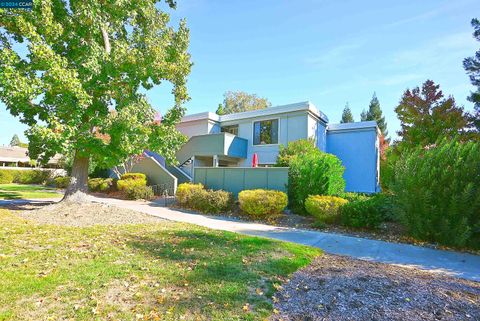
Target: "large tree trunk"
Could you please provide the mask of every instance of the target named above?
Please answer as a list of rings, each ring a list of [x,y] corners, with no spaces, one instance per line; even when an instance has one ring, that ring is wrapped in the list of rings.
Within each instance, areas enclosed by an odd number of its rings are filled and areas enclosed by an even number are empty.
[[[66,190],[65,195],[63,199],[65,200],[70,196],[77,192],[81,192],[86,193],[88,188],[87,185],[88,179],[88,175],[89,157],[83,157],[78,155],[78,153],[75,153],[72,169],[71,182]]]

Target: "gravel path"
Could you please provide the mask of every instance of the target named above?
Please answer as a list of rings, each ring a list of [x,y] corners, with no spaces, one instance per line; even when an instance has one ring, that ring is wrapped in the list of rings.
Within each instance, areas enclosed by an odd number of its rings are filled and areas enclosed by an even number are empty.
[[[80,205],[75,202],[64,201],[35,209],[35,207],[30,207],[30,210],[18,211],[17,214],[23,218],[30,219],[45,224],[73,226],[111,225],[131,224],[158,223],[164,221],[163,219],[139,212],[106,204],[84,202]]]
[[[276,313],[270,320],[379,320],[410,320],[480,320],[480,283],[460,279],[392,265],[352,259],[344,256],[322,255],[306,268],[296,272],[288,283],[284,285],[274,298]]]

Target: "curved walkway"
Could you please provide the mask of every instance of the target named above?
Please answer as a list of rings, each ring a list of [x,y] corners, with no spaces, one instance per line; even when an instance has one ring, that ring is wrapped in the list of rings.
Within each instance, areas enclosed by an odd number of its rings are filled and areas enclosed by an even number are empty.
[[[92,201],[113,205],[134,210],[169,220],[194,224],[214,229],[240,233],[248,235],[265,237],[317,247],[328,253],[350,256],[359,259],[368,260],[427,270],[431,272],[442,273],[471,280],[480,282],[480,256],[464,253],[432,249],[418,246],[348,236],[340,234],[291,228],[279,227],[263,224],[246,222],[226,217],[201,215],[193,212],[171,209],[163,206],[162,202],[140,202],[90,196]],[[44,199],[42,200],[26,200],[0,201],[0,206],[10,204],[10,205],[31,202],[37,202],[54,201]]]
[[[328,253],[351,256],[355,258],[399,265],[408,267],[417,268],[472,280],[480,282],[480,256],[464,253],[432,249],[413,245],[388,242],[349,236],[333,233],[329,233],[291,228],[279,227],[263,224],[246,222],[225,217],[201,215],[191,212],[172,209],[165,207],[160,203],[152,202],[141,202],[104,198],[92,197],[93,201],[105,203],[131,209],[166,219],[176,221],[194,224],[214,229],[229,231],[249,235],[266,237],[286,241],[317,247]]]

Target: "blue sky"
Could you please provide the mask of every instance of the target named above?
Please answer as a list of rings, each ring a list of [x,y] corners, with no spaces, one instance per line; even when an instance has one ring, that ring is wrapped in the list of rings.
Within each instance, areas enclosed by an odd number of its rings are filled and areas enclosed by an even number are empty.
[[[437,0],[369,1],[282,1],[276,0],[248,1],[178,0],[178,8],[172,15],[172,24],[176,24],[180,18],[185,18],[191,31],[191,53],[194,64],[188,84],[191,100],[187,103],[188,113],[214,111],[223,98],[223,92],[230,90],[241,90],[267,97],[274,106],[308,100],[312,102],[329,117],[331,122],[339,122],[344,105],[348,101],[357,122],[362,109],[367,108],[372,94],[376,92],[387,120],[390,134],[394,138],[399,126],[394,109],[405,89],[420,85],[428,78],[441,85],[444,94],[453,95],[459,104],[471,111],[473,105],[465,99],[473,88],[462,67],[462,59],[473,54],[480,46],[472,37],[471,18],[480,17],[480,0],[441,1]],[[22,136],[26,127],[11,116],[0,102],[0,144],[8,144],[14,132]],[[152,105],[163,112],[173,104],[169,84],[164,84],[147,93]]]

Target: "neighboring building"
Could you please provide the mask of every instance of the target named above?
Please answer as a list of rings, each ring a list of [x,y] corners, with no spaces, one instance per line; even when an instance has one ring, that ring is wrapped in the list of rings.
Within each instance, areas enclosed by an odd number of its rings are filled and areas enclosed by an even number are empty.
[[[0,146],[0,167],[25,167],[30,168],[35,167],[34,162],[29,158],[28,153],[28,149],[23,147],[15,146]],[[48,164],[42,167],[49,168],[58,168],[61,155],[57,155],[49,160]]]
[[[195,168],[204,167],[251,167],[253,154],[257,154],[259,166],[270,166],[275,164],[280,145],[286,145],[290,142],[301,139],[313,138],[317,147],[321,150],[336,155],[340,159],[345,167],[346,191],[371,193],[379,191],[379,131],[375,121],[338,124],[329,124],[327,116],[321,112],[311,102],[302,102],[294,104],[274,107],[258,110],[220,116],[211,112],[207,112],[185,116],[177,126],[178,130],[189,137],[189,141],[176,153],[179,166],[170,166],[155,160],[163,170],[178,178],[178,183],[194,177]]]

